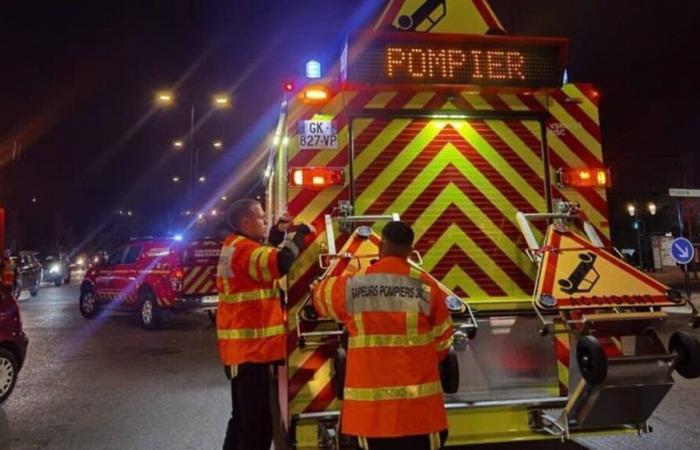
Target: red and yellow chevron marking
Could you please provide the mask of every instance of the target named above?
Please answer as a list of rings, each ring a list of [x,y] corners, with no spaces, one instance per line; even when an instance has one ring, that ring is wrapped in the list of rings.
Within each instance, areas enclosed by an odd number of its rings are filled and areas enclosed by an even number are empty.
[[[216,288],[215,282],[216,272],[216,266],[196,266],[186,269],[183,284],[183,295],[208,294],[216,294]]]
[[[477,301],[503,297],[524,299],[531,295],[535,268],[522,251],[514,216],[517,211],[540,212],[545,210],[542,177],[537,175],[520,156],[492,132],[491,126],[508,126],[505,121],[471,120],[389,119],[377,135],[368,140],[366,145],[358,139],[355,146],[356,197],[355,206],[358,214],[384,214],[395,212],[412,225],[416,233],[416,247],[423,256],[425,268],[458,294]],[[526,156],[532,166],[537,166],[538,156],[531,153]],[[387,188],[385,180],[390,179],[392,184]],[[539,172],[544,172],[540,159]],[[393,129],[401,129],[397,135]]]
[[[465,34],[484,34],[491,29],[504,29],[486,0],[390,0],[374,28],[380,30],[393,29],[406,30],[407,18],[410,18],[410,29],[421,32],[431,32]]]
[[[425,268],[448,286],[474,301],[498,298],[530,298],[535,268],[525,257],[515,221],[515,211],[543,211],[545,207],[543,195],[544,171],[541,158],[541,125],[535,121],[505,120],[453,120],[359,118],[352,121],[355,155],[354,161],[356,213],[398,212],[417,229],[417,246],[424,251]],[[349,111],[392,109],[442,111],[549,111],[554,119],[547,128],[552,174],[558,167],[577,167],[590,164],[602,165],[595,98],[587,86],[568,86],[555,95],[499,94],[462,93],[449,100],[444,92],[387,91],[383,92],[341,92],[319,111],[294,102],[290,103],[287,125],[289,167],[311,166],[349,167]],[[320,234],[290,274],[287,287],[289,306],[288,372],[289,414],[328,410],[337,407],[330,386],[329,349],[299,349],[296,340],[296,314],[313,278],[319,274],[317,258],[324,240],[324,214],[330,214],[339,201],[349,199],[349,188],[336,188],[323,191],[288,189],[288,210],[300,220],[314,224]],[[319,117],[335,120],[339,135],[338,150],[299,150],[296,140],[297,121]],[[580,202],[585,212],[603,236],[607,236],[607,206],[604,190],[560,189],[553,187],[553,197]],[[577,119],[570,134],[565,124],[572,117]],[[336,244],[339,248],[344,243],[342,235]]]

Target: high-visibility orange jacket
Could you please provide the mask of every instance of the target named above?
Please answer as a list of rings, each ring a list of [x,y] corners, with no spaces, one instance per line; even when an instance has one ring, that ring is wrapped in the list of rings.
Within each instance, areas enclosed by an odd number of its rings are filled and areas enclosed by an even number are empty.
[[[320,315],[330,317],[345,325],[349,334],[346,367],[344,395],[341,411],[341,431],[346,434],[364,437],[395,437],[434,433],[448,428],[438,365],[450,349],[452,337],[452,323],[445,301],[445,295],[429,277],[409,264],[404,258],[386,257],[380,259],[362,274],[345,277],[329,277],[314,287],[313,304]]]
[[[280,276],[277,261],[279,251],[273,247],[266,246],[240,235],[233,234],[224,241],[217,273],[217,288],[219,295],[219,301],[217,315],[217,332],[220,357],[224,365],[233,366],[243,363],[262,363],[285,359],[285,332],[284,317],[276,281]]]

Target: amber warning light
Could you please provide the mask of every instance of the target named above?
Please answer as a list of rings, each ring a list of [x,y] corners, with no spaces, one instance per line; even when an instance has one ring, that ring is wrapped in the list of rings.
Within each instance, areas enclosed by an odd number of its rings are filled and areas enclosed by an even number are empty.
[[[305,167],[303,168],[292,168],[289,172],[289,181],[292,186],[307,189],[322,189],[330,187],[337,187],[344,186],[345,182],[344,170],[341,168],[330,168]]]
[[[603,168],[570,168],[568,169],[561,169],[558,171],[559,185],[563,187],[590,187],[594,188],[611,187],[609,169]]]

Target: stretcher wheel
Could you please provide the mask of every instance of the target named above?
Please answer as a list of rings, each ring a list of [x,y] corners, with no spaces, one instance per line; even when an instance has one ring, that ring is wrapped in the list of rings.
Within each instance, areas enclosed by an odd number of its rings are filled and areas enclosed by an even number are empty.
[[[678,373],[685,378],[691,379],[700,377],[700,342],[694,337],[682,332],[675,332],[671,337],[669,341],[669,350],[678,354],[675,367]]]
[[[587,335],[580,338],[577,345],[577,361],[580,372],[583,378],[590,384],[595,385],[602,383],[607,378],[608,365],[606,356],[603,348],[599,341],[593,336]]]
[[[333,362],[333,372],[332,383],[337,399],[342,400],[343,396],[345,378],[346,360],[346,353],[344,348],[339,347],[336,352]]]
[[[447,355],[443,361],[441,361],[439,367],[441,383],[443,391],[448,394],[452,394],[457,392],[459,387],[459,363],[456,351],[451,347]]]

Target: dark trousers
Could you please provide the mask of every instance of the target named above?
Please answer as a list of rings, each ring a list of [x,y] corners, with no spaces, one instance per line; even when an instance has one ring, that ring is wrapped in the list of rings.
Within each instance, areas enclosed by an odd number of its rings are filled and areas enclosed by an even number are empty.
[[[247,363],[237,366],[237,374],[231,379],[232,415],[228,425],[223,450],[270,450],[273,433],[273,422],[270,405],[270,364],[261,364]]]
[[[436,450],[442,448],[447,438],[448,430],[443,430],[435,439],[431,439],[431,435],[421,435],[390,438],[360,438],[360,444],[367,450]]]

